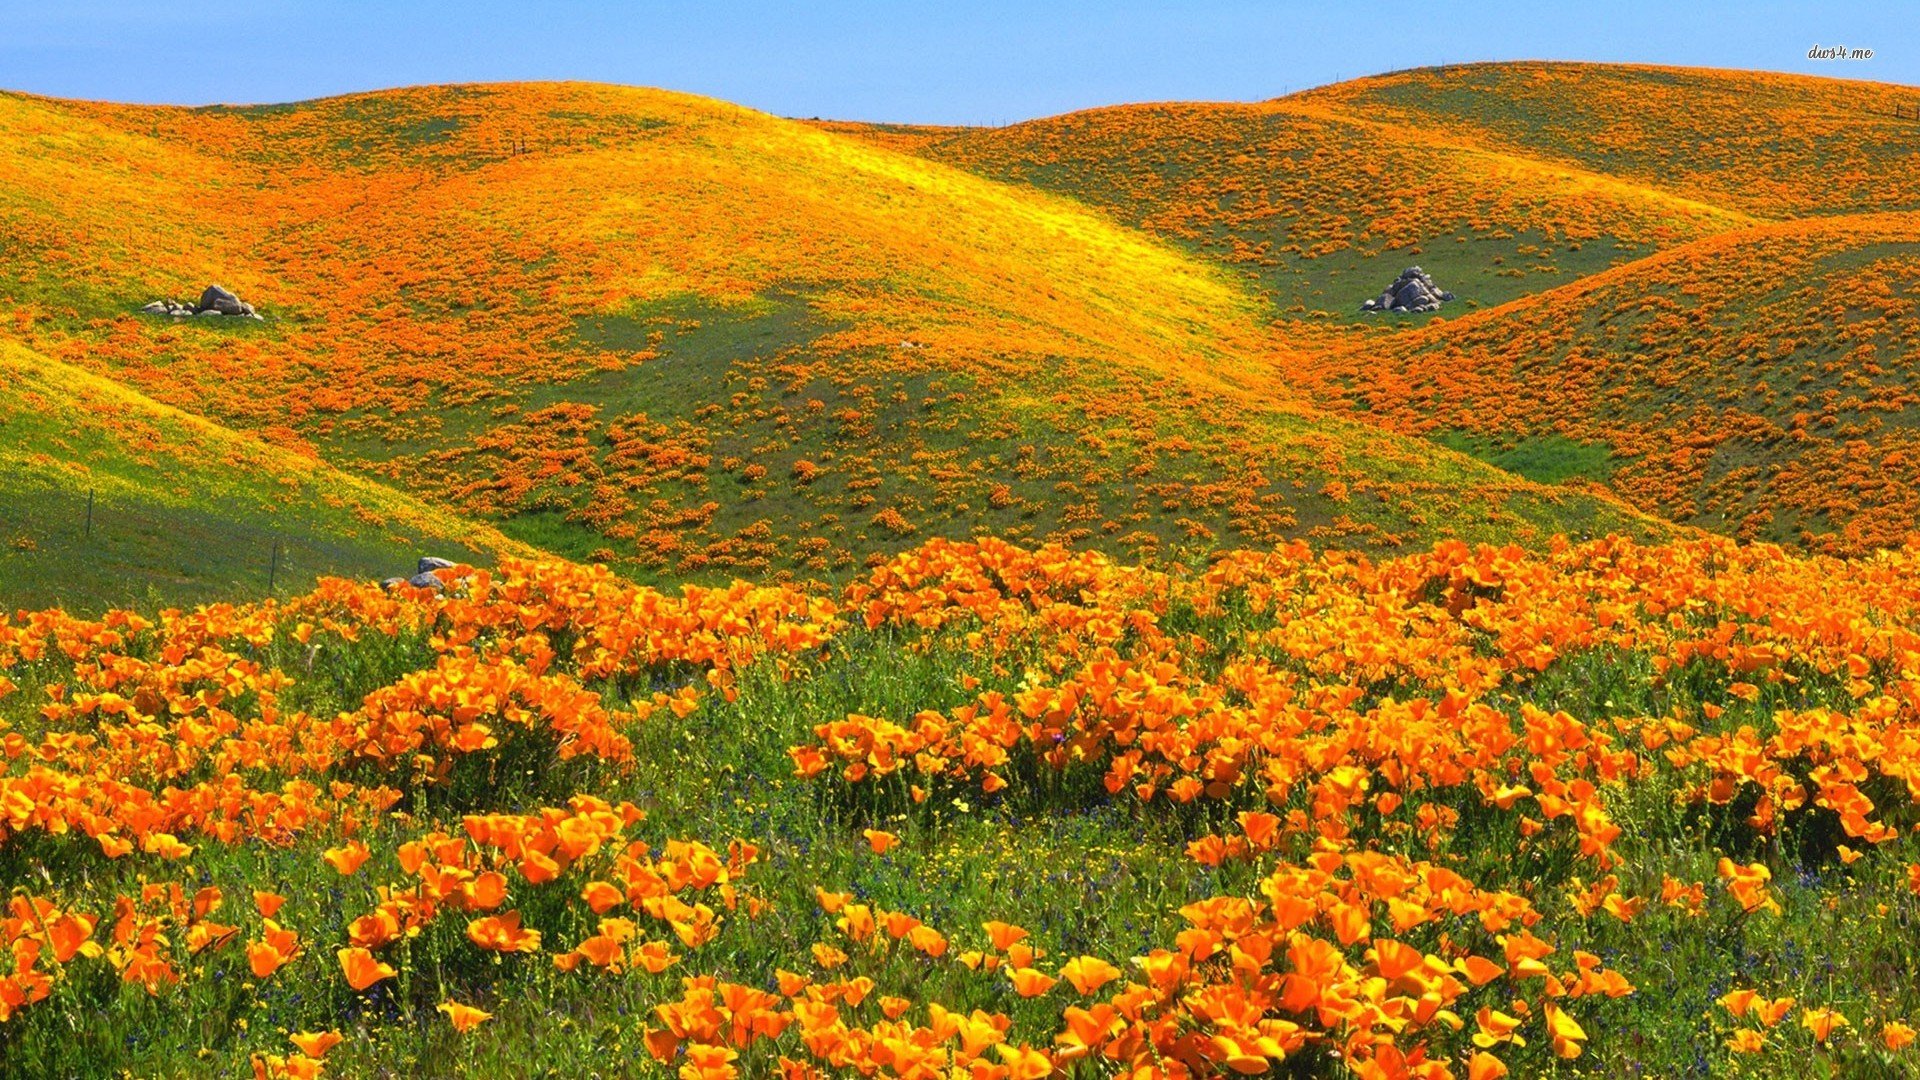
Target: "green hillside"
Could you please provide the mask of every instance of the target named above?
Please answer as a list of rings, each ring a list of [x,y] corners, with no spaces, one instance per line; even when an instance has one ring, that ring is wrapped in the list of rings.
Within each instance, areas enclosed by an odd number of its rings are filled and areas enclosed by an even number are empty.
[[[305,590],[321,574],[373,578],[410,574],[419,554],[485,564],[500,552],[524,554],[534,550],[429,504],[155,402],[100,377],[0,340],[0,610],[61,606],[77,614],[130,603],[190,604],[258,597],[272,584],[283,595]]]

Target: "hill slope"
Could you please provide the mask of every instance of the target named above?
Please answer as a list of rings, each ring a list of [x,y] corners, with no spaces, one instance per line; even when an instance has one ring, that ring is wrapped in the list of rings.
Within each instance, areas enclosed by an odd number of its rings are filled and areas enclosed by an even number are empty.
[[[1751,223],[1752,217],[1570,165],[1501,152],[1439,125],[1383,122],[1361,110],[1348,112],[1291,99],[1257,104],[1160,104],[1099,109],[995,129],[928,133],[916,146],[887,129],[839,126],[985,175],[1061,192],[1249,274],[1280,316],[1324,310],[1357,322],[1356,308],[1409,263],[1418,261],[1471,306],[1491,306],[1679,242]]]
[[[1542,161],[1564,163],[1745,213],[1774,218],[1920,207],[1920,159],[1911,151],[1919,131],[1920,87],[1761,72],[1582,63],[1485,63],[1413,70],[1357,80],[1305,92],[1287,100],[1409,128],[1445,130],[1459,138]]]
[[[15,234],[44,238],[0,291],[32,347],[222,423],[445,500],[547,549],[657,574],[841,569],[930,535],[1052,537],[1138,550],[1230,537],[1259,544],[1301,534],[1388,545],[1445,535],[1502,536],[1652,527],[1603,498],[1536,485],[1368,426],[1328,418],[1276,380],[1297,352],[1263,324],[1262,305],[1232,274],[1060,196],[990,180],[867,142],[685,95],[579,84],[425,88],[271,108],[176,110],[0,98],[34,136],[9,150],[24,182],[0,192]],[[171,283],[220,278],[275,317],[265,326],[179,325],[126,313]],[[106,151],[185,177],[164,200],[193,207],[196,184],[217,209],[148,217],[154,195],[129,182],[95,183],[83,162]],[[168,235],[170,255],[148,262],[142,229]]]
[[[1920,95],[1914,88],[1748,73],[1604,65],[1519,63],[1454,66],[1367,78],[1256,105],[1162,105],[1101,109],[995,130],[837,128],[991,175],[1055,189],[1254,276],[1279,310],[1281,333],[1320,346],[1286,370],[1293,391],[1541,479],[1601,481],[1643,510],[1711,529],[1847,552],[1898,543],[1918,521],[1908,431],[1914,219],[1889,212],[1916,206],[1920,161],[1912,152]],[[1418,261],[1465,301],[1436,317],[1381,319],[1351,310],[1403,265]]]
[[[1915,392],[1920,333],[1920,213],[1825,217],[1761,227],[1702,240],[1528,300],[1320,360],[1324,400],[1344,399],[1367,415],[1409,432],[1458,432],[1491,446],[1556,436],[1609,448],[1612,486],[1648,511],[1753,538],[1794,541],[1846,553],[1899,543],[1920,518],[1920,398]]]
[[[534,549],[386,488],[223,429],[103,379],[0,339],[0,579],[0,607],[60,606],[78,614],[158,596],[173,604],[263,596],[270,579],[280,593],[303,589],[323,574],[380,577],[409,573],[421,552],[484,564],[497,553],[526,554]]]

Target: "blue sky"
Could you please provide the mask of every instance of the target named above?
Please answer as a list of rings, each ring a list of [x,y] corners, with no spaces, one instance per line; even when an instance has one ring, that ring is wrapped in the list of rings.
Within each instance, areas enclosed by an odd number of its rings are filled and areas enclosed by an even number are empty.
[[[1632,2],[1377,0],[1366,2],[1012,3],[976,0],[780,4],[716,0],[708,3],[426,2],[107,3],[96,0],[0,0],[0,87],[66,97],[193,104],[285,101],[359,90],[433,82],[580,79],[665,87],[719,97],[782,115],[932,123],[998,124],[1104,104],[1159,100],[1256,100],[1340,79],[1406,67],[1487,59],[1583,59],[1790,71],[1920,84],[1920,28],[1905,0],[1808,3]],[[1809,61],[1814,45],[1872,49],[1870,61]]]

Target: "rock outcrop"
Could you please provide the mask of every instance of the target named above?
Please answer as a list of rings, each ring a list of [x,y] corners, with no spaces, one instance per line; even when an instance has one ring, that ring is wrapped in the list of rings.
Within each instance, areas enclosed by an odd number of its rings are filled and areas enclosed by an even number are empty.
[[[437,591],[446,590],[449,579],[444,579],[435,571],[455,569],[458,564],[443,558],[431,556],[423,556],[418,559],[414,574],[409,577],[389,577],[380,582],[383,589],[389,590],[402,585]]]
[[[1365,301],[1359,306],[1363,312],[1390,312],[1413,313],[1438,311],[1442,303],[1455,299],[1453,292],[1438,289],[1430,275],[1417,265],[1404,270],[1394,282],[1377,297]]]
[[[203,291],[197,303],[189,304],[164,299],[147,303],[140,310],[144,313],[176,317],[199,316],[219,316],[260,320],[264,318],[248,303],[239,299],[236,294],[217,284],[210,284]]]

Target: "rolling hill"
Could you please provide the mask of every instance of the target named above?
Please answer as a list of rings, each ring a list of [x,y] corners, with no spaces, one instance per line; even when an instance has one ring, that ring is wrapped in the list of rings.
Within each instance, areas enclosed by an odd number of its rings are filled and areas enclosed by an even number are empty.
[[[1753,223],[1754,218],[1579,167],[1500,151],[1438,124],[1388,121],[1368,112],[1289,99],[1255,104],[1163,104],[1105,108],[996,129],[929,130],[911,144],[887,129],[832,124],[833,129],[909,147],[921,154],[990,177],[1063,193],[1201,255],[1239,269],[1280,318],[1333,315],[1343,325],[1362,322],[1355,307],[1411,262],[1419,262],[1471,307],[1495,305],[1678,243]]]
[[[1543,539],[1554,532],[1663,531],[1602,495],[1534,483],[1371,425],[1329,415],[1275,378],[1303,353],[1268,325],[1263,302],[1232,272],[1061,195],[989,178],[860,139],[682,94],[570,84],[419,88],[287,106],[179,110],[5,97],[8,183],[0,200],[18,258],[0,288],[22,345],[233,429],[440,503],[546,550],[648,574],[837,573],[932,535],[1074,540],[1134,552],[1311,537],[1383,547],[1440,537]],[[206,280],[222,280],[271,316],[265,324],[170,320],[131,313],[148,298],[194,291]]]
[[[1607,483],[1650,513],[1751,539],[1783,541],[1846,554],[1899,544],[1920,519],[1920,404],[1913,365],[1920,342],[1920,213],[1817,217],[1745,230],[1698,241],[1523,301],[1321,361],[1327,401],[1342,393],[1356,410],[1401,430],[1457,435],[1484,448],[1554,437],[1605,448]]]
[[[1397,73],[1256,104],[1126,105],[989,130],[792,121],[685,94],[581,84],[422,87],[287,105],[178,109],[0,96],[0,233],[12,254],[0,287],[6,341],[304,460],[317,460],[543,550],[648,576],[840,575],[932,536],[1072,541],[1139,556],[1306,538],[1385,549],[1447,537],[1538,542],[1555,533],[1667,532],[1669,522],[1847,552],[1898,542],[1912,518],[1902,390],[1907,262],[1902,109],[1917,105],[1902,88],[1756,75],[1588,65],[1498,64]],[[1357,301],[1415,261],[1463,298],[1435,317],[1359,316]],[[151,318],[135,308],[218,279],[271,314],[265,324]]]
[[[681,94],[577,84],[426,87],[259,108],[145,108],[0,95],[0,873],[0,1077],[533,1075],[1023,1080],[1081,1077],[1913,1076],[1920,1046],[1920,602],[1914,352],[1920,333],[1920,208],[1875,186],[1912,168],[1877,103],[1906,90],[1720,73],[1517,63],[1397,74],[1257,105],[1133,105],[991,131],[795,122]],[[1416,258],[1464,297],[1434,317],[1359,318],[1353,303]],[[139,314],[213,279],[267,311],[265,321]],[[381,589],[422,550],[484,564],[443,570],[442,589]]]
[[[1269,301],[1276,336],[1312,345],[1284,373],[1288,387],[1316,404],[1438,442],[1540,480],[1603,484],[1643,511],[1711,530],[1850,554],[1900,543],[1917,518],[1909,430],[1915,219],[1920,89],[1768,74],[1611,65],[1512,63],[1459,65],[1372,77],[1257,104],[1167,104],[1105,108],[991,130],[827,126],[990,176],[1061,192],[1243,274]],[[1418,261],[1464,301],[1435,315],[1383,320],[1354,309],[1405,264]]]
[[[1771,219],[1920,207],[1920,162],[1911,151],[1919,126],[1920,88],[1855,80],[1745,71],[1579,63],[1485,63],[1412,70],[1322,87],[1286,100],[1351,115],[1362,114],[1397,127],[1446,130],[1464,141],[1544,162],[1562,163],[1720,207]]]
[[[114,605],[227,601],[305,590],[322,574],[378,578],[408,574],[421,551],[484,565],[500,554],[531,555],[533,548],[390,488],[222,428],[85,371],[0,340],[0,586],[5,610],[59,606],[73,612],[96,612]]]

